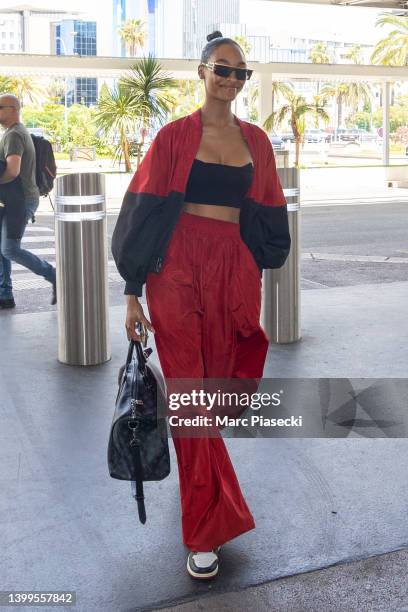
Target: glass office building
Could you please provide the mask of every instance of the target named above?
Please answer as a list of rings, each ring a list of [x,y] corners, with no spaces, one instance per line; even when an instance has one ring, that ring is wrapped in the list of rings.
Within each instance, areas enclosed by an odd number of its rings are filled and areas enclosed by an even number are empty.
[[[113,0],[112,27],[112,37],[113,55],[118,56],[125,56],[125,45],[123,40],[121,40],[118,34],[118,30],[122,25],[125,21],[127,17],[126,6],[126,0]]]
[[[97,41],[96,22],[92,21],[74,20],[63,20],[55,25],[55,47],[57,55],[66,55],[97,56]],[[95,105],[97,101],[98,87],[96,78],[74,78],[67,78],[67,106],[77,103],[89,106]]]
[[[75,35],[74,38],[74,53],[83,56],[93,56],[97,54],[96,39],[96,22],[74,20],[73,23]]]

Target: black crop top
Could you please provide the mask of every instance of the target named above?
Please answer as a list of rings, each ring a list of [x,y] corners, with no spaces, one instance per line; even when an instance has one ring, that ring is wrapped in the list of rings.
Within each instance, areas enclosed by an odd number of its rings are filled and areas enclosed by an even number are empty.
[[[208,162],[204,162],[198,159],[194,159],[187,184],[184,198],[186,202],[207,204],[222,205],[239,208],[251,184],[253,177],[253,166],[251,162],[243,166],[234,166]]]

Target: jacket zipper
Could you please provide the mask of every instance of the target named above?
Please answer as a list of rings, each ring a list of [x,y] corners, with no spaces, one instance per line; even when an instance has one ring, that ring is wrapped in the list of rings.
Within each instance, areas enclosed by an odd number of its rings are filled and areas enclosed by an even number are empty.
[[[163,257],[159,256],[158,256],[156,260],[155,269],[155,270],[157,273],[161,270],[163,263]]]

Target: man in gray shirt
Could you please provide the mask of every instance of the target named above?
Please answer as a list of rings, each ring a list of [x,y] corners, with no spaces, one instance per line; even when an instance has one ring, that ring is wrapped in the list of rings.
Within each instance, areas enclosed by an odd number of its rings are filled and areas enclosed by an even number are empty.
[[[0,95],[0,123],[5,130],[0,141],[0,160],[6,161],[6,169],[0,177],[0,186],[10,183],[20,176],[24,202],[17,202],[13,205],[6,204],[0,228],[0,308],[13,308],[15,304],[12,290],[11,267],[11,260],[27,268],[36,274],[42,276],[52,284],[52,297],[51,304],[56,304],[56,270],[51,264],[39,258],[28,250],[21,248],[21,239],[29,219],[33,217],[39,205],[39,191],[36,184],[35,173],[36,160],[34,146],[29,132],[20,121],[20,104],[18,98],[10,94]],[[23,205],[24,209],[23,226],[16,239],[10,229],[14,207],[16,211],[19,205]]]

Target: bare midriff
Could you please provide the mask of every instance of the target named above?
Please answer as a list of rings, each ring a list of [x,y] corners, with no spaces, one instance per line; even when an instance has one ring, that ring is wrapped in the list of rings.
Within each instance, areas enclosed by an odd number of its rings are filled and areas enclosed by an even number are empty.
[[[188,213],[230,222],[239,223],[240,209],[228,206],[208,204],[189,203],[185,202],[182,210]]]

